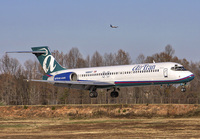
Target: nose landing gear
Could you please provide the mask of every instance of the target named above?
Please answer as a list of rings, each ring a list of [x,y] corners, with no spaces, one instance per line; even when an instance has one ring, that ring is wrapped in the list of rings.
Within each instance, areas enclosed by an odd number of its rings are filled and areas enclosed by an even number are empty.
[[[182,92],[186,92],[186,90],[185,86],[182,86],[181,91]]]
[[[182,84],[181,87],[181,92],[185,92],[186,90],[185,85],[187,84]]]

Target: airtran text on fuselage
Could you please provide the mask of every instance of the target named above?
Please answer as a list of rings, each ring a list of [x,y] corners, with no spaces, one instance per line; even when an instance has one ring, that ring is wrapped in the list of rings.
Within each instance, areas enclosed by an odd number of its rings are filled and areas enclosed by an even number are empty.
[[[133,67],[132,71],[142,71],[151,70],[155,70],[156,66],[157,65],[152,65],[147,64],[143,65],[137,65]]]

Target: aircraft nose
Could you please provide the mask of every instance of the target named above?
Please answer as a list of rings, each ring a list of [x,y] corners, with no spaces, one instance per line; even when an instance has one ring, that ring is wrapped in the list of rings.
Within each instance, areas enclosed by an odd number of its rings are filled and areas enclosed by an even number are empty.
[[[191,73],[188,77],[189,81],[193,80],[194,78],[195,77],[193,73]]]

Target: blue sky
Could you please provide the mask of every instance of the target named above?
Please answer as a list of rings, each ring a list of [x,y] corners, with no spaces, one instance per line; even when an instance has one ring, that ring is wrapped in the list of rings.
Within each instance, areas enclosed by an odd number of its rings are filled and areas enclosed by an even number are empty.
[[[169,43],[175,50],[175,55],[181,58],[185,58],[190,61],[199,62],[200,58],[199,54],[200,50],[200,0],[115,0],[61,0],[57,1],[53,0],[0,0],[0,57],[3,57],[5,51],[23,50],[31,50],[30,47],[35,46],[49,46],[53,50],[58,50],[66,53],[73,47],[77,47],[85,58],[88,54],[92,55],[96,50],[103,54],[106,52],[117,52],[120,48],[128,52],[134,62],[138,55],[142,53],[147,56],[164,51],[164,47]],[[27,54],[8,54],[11,56],[16,58],[23,63],[25,60],[34,59],[34,56]],[[108,26],[111,24],[119,26],[117,29],[113,29]]]

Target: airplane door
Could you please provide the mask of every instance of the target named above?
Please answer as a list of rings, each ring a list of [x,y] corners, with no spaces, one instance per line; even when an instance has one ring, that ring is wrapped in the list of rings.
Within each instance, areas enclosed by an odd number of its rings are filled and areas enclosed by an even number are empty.
[[[168,69],[166,68],[163,69],[163,74],[166,79],[168,76]]]

